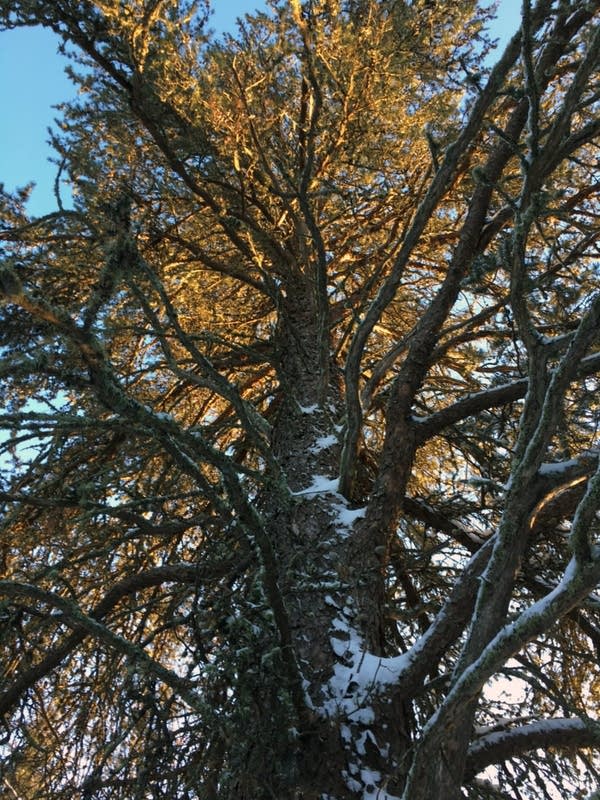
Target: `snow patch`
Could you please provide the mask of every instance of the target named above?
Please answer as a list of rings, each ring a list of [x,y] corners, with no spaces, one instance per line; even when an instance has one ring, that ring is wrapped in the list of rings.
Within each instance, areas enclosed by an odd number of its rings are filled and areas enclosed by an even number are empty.
[[[578,459],[571,459],[566,461],[551,463],[542,463],[539,468],[539,474],[542,476],[546,476],[559,475],[572,469],[579,465]]]
[[[335,512],[335,516],[333,522],[339,534],[344,537],[350,532],[356,519],[364,517],[366,512],[366,507],[355,509],[350,509],[345,498],[338,492],[339,484],[339,480],[337,477],[332,479],[320,474],[313,475],[311,484],[305,488],[291,494],[295,496],[304,496],[320,494],[327,494],[335,496],[335,501],[331,506]]]
[[[352,598],[347,598],[344,607],[332,621],[330,643],[338,659],[332,676],[322,688],[325,699],[319,711],[323,716],[340,718],[340,734],[348,751],[359,762],[367,753],[367,739],[385,758],[390,750],[386,743],[380,744],[370,728],[376,719],[371,699],[386,687],[395,683],[413,658],[407,654],[391,658],[380,657],[367,652],[363,639],[351,623],[354,614]],[[399,800],[386,792],[381,783],[381,776],[378,772],[364,768],[359,764],[349,763],[349,770],[343,776],[347,786],[353,791],[362,791],[362,800]]]
[[[314,445],[308,449],[310,453],[316,454],[333,446],[337,444],[338,440],[336,436],[332,434],[323,436],[317,438]]]
[[[330,479],[322,475],[313,475],[313,482],[306,488],[296,492],[292,492],[293,495],[298,496],[312,494],[326,493],[333,494],[338,494],[339,478]]]
[[[345,769],[342,773],[342,777],[343,777],[347,787],[351,791],[358,792],[363,788],[361,783],[354,779]]]
[[[311,414],[315,413],[318,409],[319,408],[318,404],[311,404],[313,405],[305,406],[299,405],[300,411],[304,414],[310,415]]]
[[[345,662],[336,664],[333,675],[323,690],[328,699],[324,705],[324,711],[329,717],[341,713],[353,721],[365,710],[369,709],[367,716],[372,717],[369,700],[372,695],[395,683],[413,659],[407,653],[394,657],[380,657],[367,652],[362,638],[352,626],[344,609],[332,622],[333,633],[330,640],[333,650]]]
[[[363,800],[401,800],[397,796],[393,796],[386,791],[384,787],[380,787],[381,777],[380,773],[375,770],[361,769],[361,779],[364,785],[363,794]]]
[[[356,519],[363,518],[366,513],[366,507],[355,509],[348,509],[345,503],[337,503],[332,506],[337,511],[336,518],[338,528],[342,529],[351,530]]]

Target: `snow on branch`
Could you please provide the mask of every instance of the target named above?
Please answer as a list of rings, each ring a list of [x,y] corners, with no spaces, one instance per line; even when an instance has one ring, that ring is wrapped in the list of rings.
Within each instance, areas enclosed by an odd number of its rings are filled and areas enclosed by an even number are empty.
[[[554,590],[518,615],[516,619],[504,626],[484,649],[479,657],[460,674],[443,703],[426,725],[426,730],[431,731],[437,729],[437,735],[444,722],[449,722],[455,710],[476,697],[484,684],[498,669],[526,643],[547,630],[559,619],[566,614],[592,591],[600,580],[600,553],[597,548],[593,551],[594,561],[579,566],[573,558],[569,564],[561,581]]]
[[[469,748],[467,757],[466,780],[470,779],[488,766],[538,748],[546,749],[552,747],[567,749],[596,746],[600,745],[600,725],[593,720],[576,718],[553,718],[541,720],[519,727],[492,732],[476,739]]]

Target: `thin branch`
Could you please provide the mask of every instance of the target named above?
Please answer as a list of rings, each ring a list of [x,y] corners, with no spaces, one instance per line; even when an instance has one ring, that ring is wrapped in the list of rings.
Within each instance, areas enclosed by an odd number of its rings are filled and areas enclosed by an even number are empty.
[[[0,594],[10,597],[24,597],[31,598],[58,609],[61,613],[51,618],[59,624],[65,624],[77,634],[54,653],[55,662],[50,669],[55,666],[86,636],[92,636],[126,657],[129,662],[148,672],[173,689],[189,707],[200,712],[204,707],[204,701],[194,690],[191,682],[182,678],[152,658],[139,646],[112,631],[97,619],[83,612],[77,604],[70,600],[30,584],[1,580],[0,585]],[[49,665],[43,661],[21,678],[24,683],[31,685],[47,673]],[[0,708],[9,707],[15,699],[15,684],[0,697]],[[43,664],[47,670],[39,672]],[[164,582],[165,577],[154,582]],[[19,694],[25,689],[19,686]],[[32,681],[34,671],[38,673]]]

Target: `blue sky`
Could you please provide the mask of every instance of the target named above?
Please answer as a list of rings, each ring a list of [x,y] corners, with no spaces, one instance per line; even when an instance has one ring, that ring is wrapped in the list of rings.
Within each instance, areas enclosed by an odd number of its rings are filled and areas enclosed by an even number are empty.
[[[67,60],[57,54],[57,38],[49,32],[37,28],[15,30],[0,33],[0,108],[4,109],[0,126],[0,179],[10,191],[31,181],[35,181],[36,186],[29,205],[30,212],[38,216],[56,207],[51,193],[57,168],[49,161],[53,153],[47,143],[48,136],[47,129],[57,114],[52,106],[72,98],[75,90],[63,72]],[[233,30],[237,16],[265,5],[259,0],[216,0],[211,25],[216,31]],[[520,0],[501,0],[498,19],[493,34],[504,40],[514,32],[519,22]]]

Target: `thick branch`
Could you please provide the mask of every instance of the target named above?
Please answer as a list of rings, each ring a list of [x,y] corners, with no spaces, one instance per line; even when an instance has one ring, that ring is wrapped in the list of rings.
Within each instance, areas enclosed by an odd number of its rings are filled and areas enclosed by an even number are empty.
[[[415,757],[403,799],[410,800],[413,789],[418,797],[421,786],[428,786],[432,758],[443,748],[444,741],[450,737],[458,721],[463,724],[464,710],[473,705],[484,684],[497,670],[499,666],[520,650],[523,645],[546,631],[560,618],[566,614],[587,596],[594,588],[600,579],[600,557],[591,563],[577,568],[574,558],[568,567],[563,579],[556,589],[520,614],[515,621],[506,625],[487,646],[476,661],[459,674],[444,701],[425,726],[422,739]]]
[[[412,252],[438,204],[452,182],[461,160],[467,152],[479,130],[487,111],[497,96],[498,91],[507,73],[514,63],[519,51],[520,39],[518,33],[510,42],[502,57],[493,70],[486,86],[480,95],[463,130],[457,139],[447,150],[444,160],[432,181],[425,197],[418,208],[388,277],[373,300],[353,338],[346,364],[347,429],[340,471],[340,491],[347,497],[351,496],[356,449],[358,444],[361,414],[358,383],[362,354],[368,338],[379,319],[395,295]]]
[[[529,751],[539,748],[546,750],[553,748],[572,750],[600,745],[600,725],[596,722],[574,718],[553,718],[510,729],[497,731],[478,737],[468,749],[465,779],[468,781],[491,764],[496,764]]]
[[[485,410],[503,406],[521,399],[527,394],[528,382],[526,378],[522,378],[510,383],[497,386],[487,390],[466,396],[455,403],[427,417],[413,419],[418,422],[416,429],[417,442],[421,443],[439,434],[443,429],[471,416],[474,416]],[[596,373],[600,368],[600,354],[593,354],[583,359],[576,373],[577,377],[583,377]]]
[[[507,384],[503,384],[477,393],[467,395],[451,405],[427,417],[415,417],[414,421],[418,423],[416,427],[417,442],[422,443],[437,435],[446,428],[469,417],[474,416],[485,410],[503,406],[523,398],[527,391],[528,382],[526,378],[522,378]]]
[[[478,549],[464,570],[452,591],[428,629],[408,652],[399,657],[403,666],[393,691],[404,697],[409,697],[420,688],[424,679],[452,643],[456,641],[467,625],[473,610],[480,578],[492,550],[493,542],[491,539]]]

